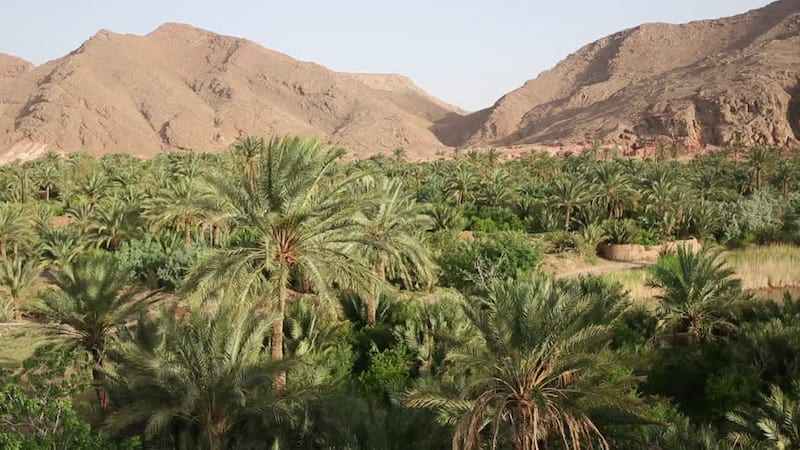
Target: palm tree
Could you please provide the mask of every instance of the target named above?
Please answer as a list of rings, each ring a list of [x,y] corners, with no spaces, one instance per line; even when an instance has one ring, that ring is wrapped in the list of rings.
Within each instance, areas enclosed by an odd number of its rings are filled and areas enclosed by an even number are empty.
[[[549,202],[554,207],[561,209],[565,216],[564,230],[568,231],[570,227],[575,209],[585,205],[592,199],[591,187],[581,178],[558,178],[553,181]]]
[[[23,258],[18,256],[13,258],[0,260],[0,287],[8,293],[10,304],[6,304],[4,308],[5,312],[11,313],[12,318],[17,318],[17,312],[22,305],[23,307],[23,301],[37,289],[40,284],[40,278],[43,268],[42,261],[37,258]]]
[[[609,218],[617,219],[621,218],[627,206],[633,204],[638,194],[638,192],[633,185],[632,179],[622,171],[620,165],[607,163],[597,166],[592,174],[595,194],[594,200],[598,206],[602,207],[607,214]]]
[[[261,164],[258,159],[262,157],[265,150],[265,144],[263,138],[252,136],[246,136],[237,140],[233,147],[233,153],[238,162],[247,182],[247,185],[251,192],[255,190],[255,180],[259,175],[259,171]]]
[[[42,248],[45,258],[59,266],[63,266],[66,263],[70,262],[85,251],[85,246],[78,233],[74,230],[70,228],[64,229],[49,229],[43,232],[42,241]]]
[[[475,339],[476,331],[472,324],[466,317],[463,307],[463,299],[459,296],[437,295],[434,302],[418,302],[413,310],[414,314],[403,323],[394,327],[393,333],[397,341],[402,343],[412,357],[415,365],[415,371],[422,376],[431,375],[440,376],[446,367],[446,357],[449,349],[467,344]]]
[[[358,249],[372,268],[376,281],[372,293],[367,298],[367,322],[371,325],[376,324],[376,306],[382,285],[386,282],[386,277],[400,278],[407,285],[411,285],[412,273],[427,284],[431,282],[435,265],[423,241],[422,233],[431,229],[434,223],[410,197],[406,195],[400,182],[383,179],[374,188],[371,183],[362,188],[366,191],[373,190],[378,193],[376,201],[354,217],[361,230],[357,235],[359,240]]]
[[[797,168],[795,163],[783,160],[777,166],[773,174],[773,181],[783,196],[783,197],[787,197],[791,186],[797,181]]]
[[[103,247],[116,252],[122,247],[123,243],[143,233],[139,212],[139,208],[115,198],[113,198],[98,205],[89,219],[88,226],[89,240],[99,247]]]
[[[176,181],[170,182],[153,197],[147,200],[144,205],[144,215],[155,226],[160,228],[167,227],[183,228],[185,245],[192,245],[192,227],[212,218],[213,200],[211,191],[197,181],[191,178],[181,178]]]
[[[271,341],[273,360],[283,360],[283,326],[286,305],[292,286],[315,293],[323,298],[328,297],[330,287],[335,283],[341,287],[364,287],[371,281],[370,268],[356,254],[344,250],[359,243],[358,228],[354,220],[355,212],[367,203],[360,196],[352,194],[351,186],[364,176],[358,172],[346,177],[330,177],[335,168],[335,161],[343,153],[339,149],[321,144],[316,140],[294,137],[272,138],[266,149],[251,190],[246,175],[243,183],[215,182],[220,188],[220,196],[228,202],[234,220],[251,238],[230,249],[221,249],[211,253],[193,272],[187,285],[198,286],[200,292],[208,292],[226,287],[241,296],[262,295],[265,284],[271,291],[266,303],[271,306],[275,316]]]
[[[29,210],[20,204],[4,203],[0,203],[0,257],[4,259],[8,256],[8,246],[11,245],[15,256],[19,253],[19,247],[30,244],[35,238],[33,219]]]
[[[55,165],[47,163],[40,166],[34,173],[34,180],[39,188],[44,191],[44,200],[49,201],[53,191],[56,190],[61,179],[58,168]]]
[[[433,221],[433,229],[437,231],[440,230],[454,230],[458,231],[462,230],[465,225],[465,219],[460,209],[446,204],[437,204],[428,211],[429,216]]]
[[[493,206],[498,206],[508,201],[512,195],[514,191],[511,174],[501,169],[496,169],[491,173],[489,177],[481,186],[481,199],[486,205]]]
[[[755,146],[746,154],[747,162],[755,174],[755,189],[760,190],[762,186],[762,174],[764,170],[768,165],[772,159],[771,151],[765,147],[761,146]]]
[[[667,177],[661,177],[651,180],[647,180],[645,192],[644,196],[646,201],[645,211],[648,213],[652,220],[658,224],[662,235],[667,236],[671,236],[678,224],[684,219],[685,213],[685,206],[687,203],[687,191],[676,182]]]
[[[692,178],[693,186],[699,198],[704,201],[715,198],[719,192],[721,188],[722,174],[716,170],[710,170],[707,168],[699,169]]]
[[[591,323],[592,307],[590,298],[576,298],[559,289],[553,280],[543,275],[535,275],[531,278],[493,282],[487,297],[473,300],[465,308],[468,317],[477,330],[479,344],[453,350],[447,357],[453,367],[446,378],[464,379],[460,393],[454,396],[440,393],[413,392],[406,402],[409,406],[438,410],[440,420],[456,425],[452,448],[475,449],[482,448],[482,431],[488,427],[489,448],[498,448],[500,436],[509,436],[513,448],[523,450],[545,449],[562,444],[565,449],[589,448],[594,444],[607,450],[609,445],[590,416],[590,408],[597,406],[620,407],[623,387],[594,376],[602,371],[600,351],[610,337],[610,327]]]
[[[13,190],[19,194],[13,198],[20,203],[26,203],[28,196],[28,192],[30,185],[31,170],[29,164],[20,164],[15,161],[8,166],[13,180]]]
[[[186,318],[177,318],[174,311],[166,310],[155,323],[141,325],[135,339],[124,342],[110,355],[116,363],[115,371],[109,376],[111,392],[118,409],[109,416],[107,422],[112,430],[121,430],[133,425],[144,425],[144,439],[154,442],[184,428],[200,435],[205,442],[197,442],[195,448],[214,450],[233,448],[248,437],[264,442],[266,426],[294,421],[304,394],[309,388],[298,391],[287,389],[278,391],[270,388],[293,364],[290,360],[278,361],[270,358],[263,345],[272,324],[251,307],[218,302],[190,307]]]
[[[471,203],[475,198],[475,191],[478,184],[477,178],[472,167],[467,164],[458,163],[447,178],[445,189],[450,199],[460,206]]]
[[[71,262],[51,274],[54,287],[41,293],[39,300],[29,308],[33,318],[26,327],[58,344],[82,349],[90,356],[94,364],[92,373],[96,392],[101,409],[106,410],[109,405],[107,393],[102,386],[107,346],[128,323],[140,313],[150,297],[129,284],[129,273],[123,269],[113,256],[105,253],[90,253]]]
[[[721,259],[718,253],[713,253],[707,249],[695,252],[684,246],[679,246],[674,262],[660,263],[653,267],[651,286],[661,289],[663,293],[657,296],[659,303],[657,313],[660,317],[659,328],[670,332],[675,340],[681,334],[685,334],[690,341],[713,339],[717,333],[733,331],[736,325],[731,321],[735,316],[737,309],[746,299],[741,287],[741,281],[733,277],[734,273]]]
[[[111,187],[111,181],[108,177],[105,172],[99,170],[95,170],[88,175],[77,180],[73,190],[88,202],[91,210],[107,195]]]
[[[757,409],[749,408],[728,413],[727,418],[739,428],[728,435],[729,442],[736,448],[754,448],[793,449],[800,448],[800,397],[800,384],[794,383],[791,393],[787,393],[777,386],[772,386],[769,395],[762,396],[763,405]]]

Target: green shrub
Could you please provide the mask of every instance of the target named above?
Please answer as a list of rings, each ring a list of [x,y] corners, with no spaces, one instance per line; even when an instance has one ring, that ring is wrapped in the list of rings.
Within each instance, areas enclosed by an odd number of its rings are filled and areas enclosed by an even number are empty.
[[[39,348],[33,356],[24,362],[22,374],[7,373],[0,374],[0,448],[12,450],[28,450],[73,449],[90,450],[137,449],[142,447],[137,437],[122,444],[116,444],[103,434],[93,432],[89,423],[81,419],[72,398],[89,388],[88,368],[81,364],[76,352],[66,349]]]
[[[525,231],[526,227],[522,219],[509,208],[501,207],[483,207],[469,214],[467,229],[479,232],[494,233],[504,231]]]
[[[563,231],[557,231],[547,234],[546,238],[547,246],[547,253],[552,254],[557,254],[573,252],[578,248],[577,236],[571,232]]]
[[[180,284],[192,266],[206,249],[198,243],[190,247],[185,246],[181,240],[167,237],[160,239],[150,236],[144,239],[130,241],[123,244],[119,252],[115,253],[122,266],[129,270],[132,277],[144,282],[148,282],[163,288],[176,289]]]
[[[637,242],[640,238],[642,234],[642,230],[638,227],[634,221],[629,219],[624,219],[620,220],[610,220],[605,222],[603,226],[604,226],[605,233],[611,243],[618,244],[632,244]]]
[[[474,242],[456,237],[451,237],[441,242],[438,251],[439,256],[438,261],[442,271],[440,278],[440,284],[445,287],[452,287],[462,289],[481,284],[485,281],[492,278],[506,278],[513,277],[520,273],[526,273],[537,269],[542,259],[542,251],[526,234],[517,232],[502,232],[491,234],[480,235]]]

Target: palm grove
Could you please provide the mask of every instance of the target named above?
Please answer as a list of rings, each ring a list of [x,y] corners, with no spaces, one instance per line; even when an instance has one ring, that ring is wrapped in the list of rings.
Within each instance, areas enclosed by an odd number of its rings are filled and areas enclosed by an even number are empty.
[[[653,159],[631,160],[597,149],[559,158],[534,152],[518,160],[502,161],[497,151],[472,151],[447,161],[408,164],[401,149],[391,156],[342,164],[342,151],[305,138],[241,138],[226,154],[164,154],[147,162],[128,156],[47,155],[37,160],[0,167],[0,266],[2,342],[8,353],[36,349],[18,361],[2,361],[0,440],[3,448],[173,448],[177,449],[290,448],[620,449],[799,448],[800,302],[761,300],[744,289],[719,253],[722,248],[800,242],[797,155],[781,148],[726,149],[677,163],[662,150]],[[649,270],[649,283],[660,292],[652,305],[635,304],[621,286],[593,276],[561,281],[543,273],[539,267],[545,252],[594,256],[600,243],[655,243],[689,237],[699,237],[707,246],[696,254],[682,247]]]

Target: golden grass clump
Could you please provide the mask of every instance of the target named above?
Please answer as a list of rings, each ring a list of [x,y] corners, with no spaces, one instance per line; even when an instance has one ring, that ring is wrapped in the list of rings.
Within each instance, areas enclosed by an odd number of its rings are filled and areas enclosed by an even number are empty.
[[[731,267],[736,272],[736,276],[742,280],[743,288],[747,290],[757,290],[775,288],[793,288],[800,287],[800,247],[785,245],[773,245],[769,246],[754,247],[727,253],[726,260]]]
[[[628,293],[632,304],[639,305],[650,305],[655,301],[655,297],[660,294],[660,289],[647,285],[650,278],[650,270],[645,267],[640,269],[626,270],[606,273],[601,277],[608,281],[620,283]]]

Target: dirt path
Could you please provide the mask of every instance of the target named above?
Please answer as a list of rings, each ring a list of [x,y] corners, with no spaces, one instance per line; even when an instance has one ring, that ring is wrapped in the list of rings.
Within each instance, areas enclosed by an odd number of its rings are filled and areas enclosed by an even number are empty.
[[[602,262],[592,266],[555,274],[555,278],[574,278],[589,275],[599,275],[605,273],[626,270],[630,270],[649,266],[651,263],[625,262],[621,262],[606,260],[601,260]]]

